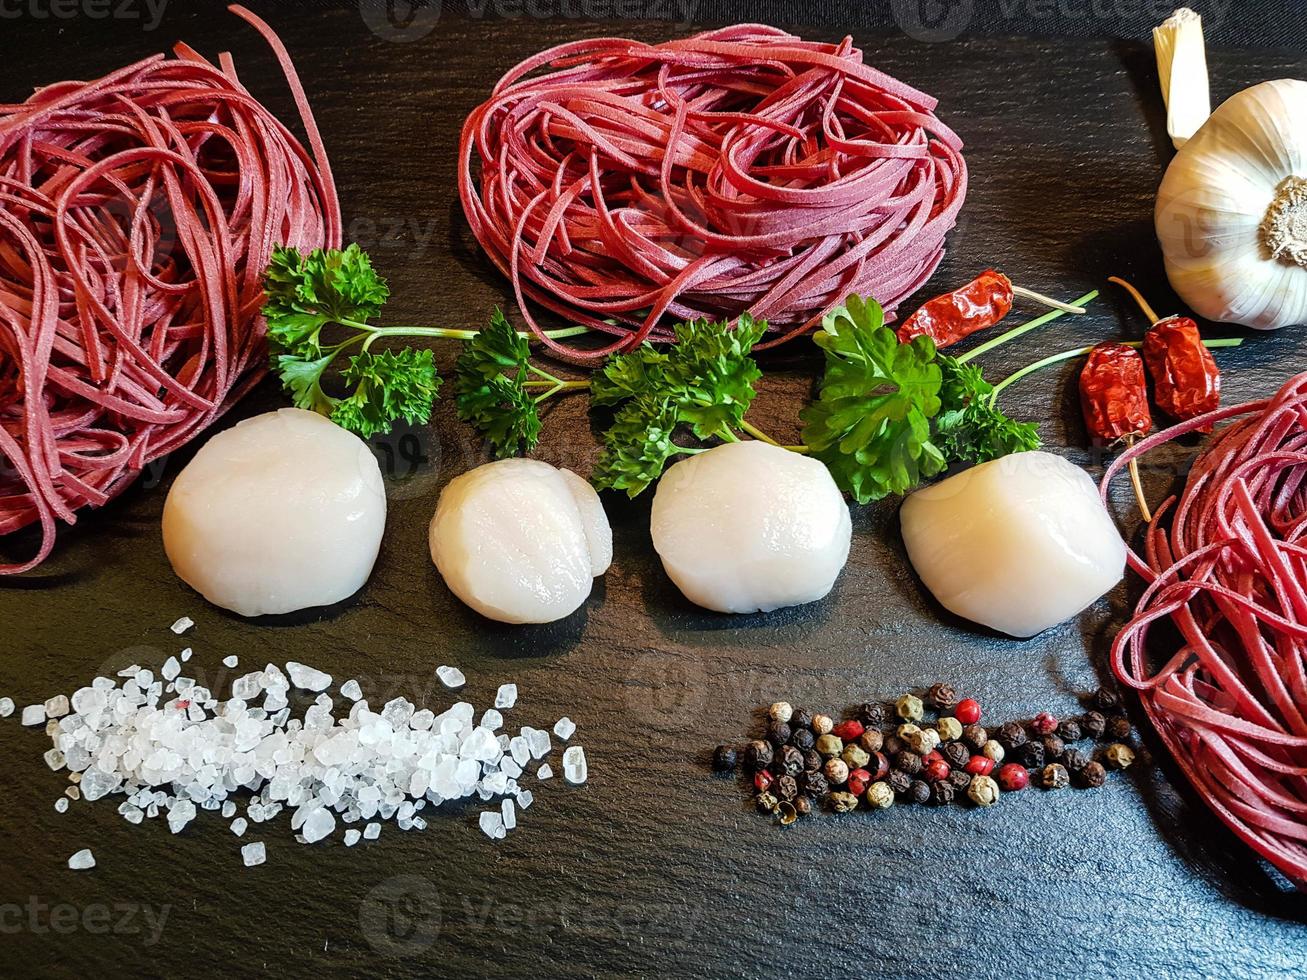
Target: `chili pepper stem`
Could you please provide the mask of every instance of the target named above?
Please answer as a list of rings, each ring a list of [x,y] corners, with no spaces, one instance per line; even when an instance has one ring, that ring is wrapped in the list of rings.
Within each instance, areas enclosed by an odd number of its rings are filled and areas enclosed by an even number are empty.
[[[1062,310],[1053,310],[990,339],[969,351],[956,357],[959,363],[965,363],[1003,344],[1064,315]],[[1093,290],[1073,301],[1077,306],[1088,303],[1099,295],[1098,290]]]
[[[1145,522],[1151,524],[1153,516],[1143,489],[1136,459],[1131,459],[1127,465],[1137,503]],[[1125,437],[1126,448],[1133,446],[1136,438],[1132,435]]]
[[[1109,276],[1108,281],[1118,285],[1125,289],[1134,299],[1153,325],[1158,324],[1160,318],[1136,288],[1130,283],[1119,277]]]
[[[1084,314],[1087,310],[1082,306],[1069,304],[1056,300],[1034,291],[1012,284],[1011,289],[1014,295],[1023,297],[1063,312],[1077,314]]]

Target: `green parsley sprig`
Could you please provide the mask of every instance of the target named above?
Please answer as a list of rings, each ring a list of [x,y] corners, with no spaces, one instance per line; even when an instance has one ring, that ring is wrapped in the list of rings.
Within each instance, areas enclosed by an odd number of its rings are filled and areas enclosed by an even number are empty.
[[[316,249],[306,255],[291,247],[276,247],[264,275],[266,301],[262,311],[266,319],[273,366],[296,407],[316,411],[365,439],[388,431],[401,419],[410,424],[427,422],[441,383],[431,350],[410,348],[372,350],[377,341],[396,338],[435,338],[475,340],[479,331],[423,326],[377,326],[368,322],[380,312],[389,297],[389,287],[374,269],[367,253],[354,243],[343,249]],[[330,394],[324,382],[332,365],[343,365],[338,380],[346,391],[339,395]],[[549,332],[551,337],[573,336],[586,331],[584,326]]]

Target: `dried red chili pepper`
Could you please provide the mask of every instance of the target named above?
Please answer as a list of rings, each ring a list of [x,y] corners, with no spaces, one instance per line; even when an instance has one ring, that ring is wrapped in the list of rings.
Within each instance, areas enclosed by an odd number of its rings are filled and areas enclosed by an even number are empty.
[[[1084,308],[1068,305],[1013,284],[1008,277],[994,269],[988,269],[962,287],[929,300],[898,328],[897,334],[900,341],[905,343],[918,336],[929,336],[939,348],[947,347],[978,331],[997,324],[1010,312],[1015,295],[1029,298],[1051,307],[1073,313],[1085,313]]]
[[[1108,342],[1094,346],[1080,375],[1081,406],[1088,431],[1095,444],[1108,445],[1121,441],[1129,443],[1148,432],[1152,426],[1143,361],[1139,353],[1125,344]],[[1136,498],[1143,518],[1151,523],[1152,515],[1144,493],[1136,462],[1132,459],[1129,469]]]
[[[1103,343],[1092,348],[1079,379],[1082,412],[1091,438],[1097,445],[1109,445],[1132,436],[1142,436],[1152,429],[1143,359],[1135,349],[1120,343]]]
[[[1175,316],[1158,321],[1144,334],[1143,357],[1153,382],[1154,398],[1159,408],[1168,415],[1180,421],[1187,420],[1220,407],[1220,372],[1210,351],[1203,345],[1196,322],[1189,317]]]
[[[1110,280],[1122,286],[1131,294],[1153,325],[1145,334],[1143,344],[1143,358],[1153,382],[1154,400],[1161,410],[1176,420],[1184,421],[1218,408],[1220,400],[1220,372],[1210,351],[1203,344],[1196,322],[1189,317],[1177,316],[1160,319],[1134,286],[1119,278],[1110,276]]]

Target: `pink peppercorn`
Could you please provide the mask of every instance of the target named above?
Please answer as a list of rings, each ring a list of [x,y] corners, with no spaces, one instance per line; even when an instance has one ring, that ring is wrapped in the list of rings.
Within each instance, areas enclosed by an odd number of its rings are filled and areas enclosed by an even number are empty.
[[[1025,789],[1029,782],[1029,775],[1026,769],[1019,764],[1009,763],[1002,766],[997,770],[996,779],[1003,791],[1017,791]]]
[[[848,742],[856,740],[864,733],[865,727],[861,722],[851,719],[839,723],[833,727],[831,733],[842,740]]]
[[[928,782],[940,782],[948,779],[951,773],[949,765],[941,759],[941,760],[933,762],[923,768],[922,777]]]
[[[847,791],[856,796],[861,796],[872,782],[870,771],[860,768],[850,771],[847,781]]]
[[[766,792],[771,786],[774,780],[773,775],[765,770],[763,770],[756,773],[754,777],[755,788],[759,793]]]
[[[973,755],[965,766],[966,771],[973,775],[982,775],[987,776],[991,774],[994,768],[994,761],[986,756],[980,755]]]
[[[959,702],[954,711],[954,716],[964,725],[976,724],[981,716],[980,706],[976,700],[968,698]]]
[[[1037,714],[1032,721],[1030,725],[1031,730],[1040,735],[1048,735],[1056,731],[1058,724],[1058,719],[1049,712],[1045,711]]]
[[[923,767],[947,761],[941,753],[937,750],[932,750],[924,755],[922,758]]]

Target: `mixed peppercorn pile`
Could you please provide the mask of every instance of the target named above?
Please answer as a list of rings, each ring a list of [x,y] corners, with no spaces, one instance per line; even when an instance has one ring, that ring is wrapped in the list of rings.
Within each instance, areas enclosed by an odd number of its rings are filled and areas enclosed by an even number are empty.
[[[1010,721],[991,729],[981,724],[981,705],[971,697],[959,700],[953,687],[943,683],[932,686],[923,698],[906,693],[891,705],[868,701],[843,721],[780,701],[769,707],[765,735],[741,748],[721,744],[712,755],[714,771],[734,774],[741,760],[751,778],[758,810],[778,816],[787,825],[823,805],[840,814],[860,808],[885,809],[897,803],[948,805],[965,798],[981,808],[997,804],[1003,792],[1021,791],[1032,783],[1048,789],[1102,786],[1108,769],[1126,769],[1135,760],[1130,721],[1121,714],[1118,694],[1102,687],[1090,698],[1090,709],[1078,717],[1062,719],[1043,711],[1027,722]],[[924,721],[927,710],[937,714],[933,725]],[[1081,742],[1108,743],[1099,750]]]

